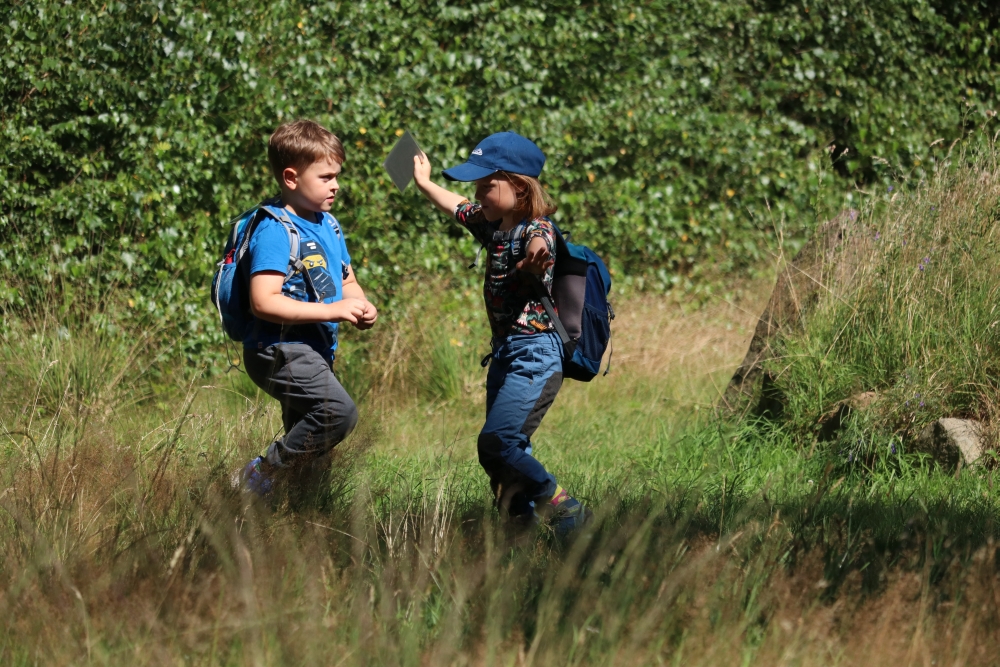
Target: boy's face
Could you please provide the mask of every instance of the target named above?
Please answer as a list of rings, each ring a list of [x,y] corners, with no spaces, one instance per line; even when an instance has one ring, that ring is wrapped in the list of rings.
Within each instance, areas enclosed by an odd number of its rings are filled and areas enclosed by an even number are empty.
[[[482,211],[487,220],[492,221],[499,220],[514,210],[516,203],[516,194],[513,186],[509,180],[498,174],[475,181],[476,185],[475,197],[482,207]]]
[[[283,181],[288,194],[294,201],[295,207],[314,212],[325,212],[331,209],[339,189],[338,177],[342,169],[341,164],[328,158],[313,163],[301,171],[293,168],[286,168],[283,173]]]

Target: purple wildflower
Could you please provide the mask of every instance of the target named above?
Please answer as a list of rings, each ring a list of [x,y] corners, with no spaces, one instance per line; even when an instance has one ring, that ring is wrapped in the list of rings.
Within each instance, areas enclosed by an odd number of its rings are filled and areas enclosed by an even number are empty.
[[[876,232],[875,239],[875,240],[879,240],[881,236],[880,233],[881,232]]]
[[[925,268],[923,264],[920,264],[918,267],[919,271],[923,272]]]
[[[923,408],[925,405],[924,401],[920,401],[919,406],[921,408]]]
[[[896,447],[894,441],[892,444],[891,442],[890,448],[891,454],[895,455],[896,453]]]
[[[888,192],[892,192],[894,189],[892,185],[888,186]]]

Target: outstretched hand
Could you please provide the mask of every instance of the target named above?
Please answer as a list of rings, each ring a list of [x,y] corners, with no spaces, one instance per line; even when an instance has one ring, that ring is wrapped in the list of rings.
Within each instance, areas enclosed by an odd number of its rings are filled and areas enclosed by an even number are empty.
[[[537,275],[541,275],[549,268],[554,265],[554,260],[551,255],[545,242],[542,238],[536,237],[530,241],[526,250],[526,255],[524,259],[517,263],[516,268]]]
[[[421,151],[419,155],[414,156],[413,160],[414,164],[413,177],[416,184],[420,187],[429,182],[432,170],[430,161],[426,154]]]
[[[423,151],[418,155],[414,156],[413,161],[414,166],[413,173],[414,182],[419,190],[440,210],[450,216],[454,215],[457,206],[467,199],[434,183],[431,179],[432,167],[429,159]]]

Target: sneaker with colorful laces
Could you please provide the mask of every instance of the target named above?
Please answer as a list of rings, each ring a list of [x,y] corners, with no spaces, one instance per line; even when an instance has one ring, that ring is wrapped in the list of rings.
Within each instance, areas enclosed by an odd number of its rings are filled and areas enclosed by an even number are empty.
[[[592,512],[560,486],[558,486],[556,492],[549,501],[541,504],[546,523],[557,537],[564,538],[576,530],[587,524],[592,519]]]
[[[271,492],[273,483],[272,478],[263,471],[266,464],[264,458],[259,456],[249,462],[239,473],[238,484],[245,493],[251,493],[260,497],[264,497]]]

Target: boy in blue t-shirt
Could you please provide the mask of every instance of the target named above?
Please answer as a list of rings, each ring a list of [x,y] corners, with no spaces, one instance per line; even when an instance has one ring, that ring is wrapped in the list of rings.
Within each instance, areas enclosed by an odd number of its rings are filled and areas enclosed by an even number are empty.
[[[290,250],[288,233],[279,221],[263,216],[249,241],[250,302],[254,323],[243,342],[246,370],[252,381],[281,403],[285,435],[272,442],[264,455],[257,457],[245,466],[239,478],[246,489],[262,496],[271,490],[274,471],[317,460],[345,438],[355,426],[358,416],[355,404],[334,375],[332,366],[337,346],[338,324],[346,321],[361,329],[369,329],[377,319],[377,309],[368,301],[353,272],[342,228],[329,212],[339,189],[338,179],[345,156],[340,139],[315,122],[300,120],[281,125],[269,139],[268,161],[282,191],[277,206],[283,208],[300,235],[300,256],[309,278],[297,272],[286,282]]]

